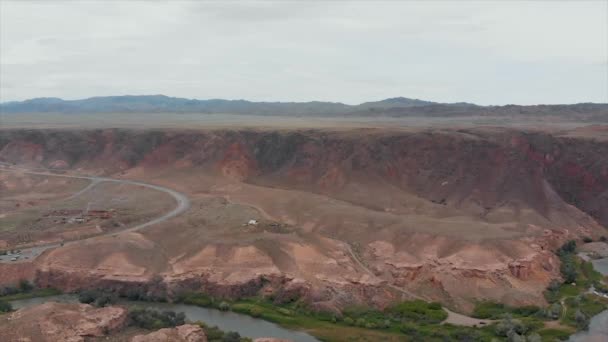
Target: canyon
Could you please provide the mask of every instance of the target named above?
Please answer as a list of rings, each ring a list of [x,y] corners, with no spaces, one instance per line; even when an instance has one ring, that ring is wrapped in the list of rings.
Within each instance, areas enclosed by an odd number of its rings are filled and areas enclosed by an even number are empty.
[[[386,128],[196,129],[8,129],[0,131],[0,162],[29,169],[44,168],[57,172],[45,181],[69,174],[91,175],[141,181],[173,189],[187,195],[193,205],[185,213],[141,230],[88,239],[46,251],[32,260],[0,264],[0,284],[11,284],[20,279],[29,279],[41,287],[53,287],[69,292],[89,288],[108,288],[125,295],[136,290],[150,297],[176,297],[185,292],[203,292],[216,297],[239,298],[261,294],[280,304],[300,299],[317,310],[338,312],[348,305],[367,305],[382,309],[397,300],[419,298],[437,301],[454,310],[468,313],[478,301],[489,300],[516,306],[546,304],[542,294],[551,280],[560,278],[559,260],[553,253],[565,240],[606,237],[608,222],[608,144],[605,126],[596,126],[581,134],[581,130],[555,131],[490,127],[390,129]],[[1,178],[3,192],[19,181],[33,186],[46,180],[33,180],[25,174]],[[3,249],[23,248],[10,240],[2,240]]]

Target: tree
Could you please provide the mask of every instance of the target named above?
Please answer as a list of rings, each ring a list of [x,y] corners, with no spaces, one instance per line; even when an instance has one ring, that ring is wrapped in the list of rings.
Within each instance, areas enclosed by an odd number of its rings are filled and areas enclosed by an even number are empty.
[[[570,255],[566,255],[561,258],[561,262],[560,271],[565,283],[572,283],[576,281],[578,274],[576,267],[574,258]]]

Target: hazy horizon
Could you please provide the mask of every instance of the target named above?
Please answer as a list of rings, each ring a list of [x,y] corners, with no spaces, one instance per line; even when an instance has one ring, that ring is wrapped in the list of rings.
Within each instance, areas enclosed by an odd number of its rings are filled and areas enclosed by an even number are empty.
[[[328,103],[343,104],[351,106],[356,106],[371,102],[378,102],[388,100],[403,98],[413,100],[427,101],[442,104],[447,104],[464,103],[481,106],[503,106],[514,105],[518,106],[537,105],[572,105],[589,103],[590,104],[608,104],[608,99],[604,102],[587,102],[565,103],[544,103],[528,104],[508,103],[497,105],[482,105],[465,100],[456,102],[434,101],[422,98],[415,98],[404,96],[398,96],[389,98],[375,99],[370,99],[357,103],[346,103],[338,101],[326,100],[327,101],[314,100],[306,101],[272,100],[252,100],[244,98],[197,98],[173,96],[158,93],[156,94],[125,94],[98,96],[94,96],[79,98],[68,99],[59,97],[38,97],[19,100],[13,100],[5,101],[0,99],[0,104],[5,104],[13,102],[21,102],[44,99],[58,99],[64,101],[79,101],[97,98],[120,97],[149,97],[162,96],[170,98],[174,98],[187,100],[206,101],[218,100],[227,101],[244,101],[254,103],[299,103],[322,102]]]
[[[0,1],[0,102],[16,101],[40,97],[58,97],[66,100],[125,94],[163,94],[174,97],[205,99],[246,99],[250,101],[287,102],[327,101],[352,104],[401,96],[439,102],[469,102],[482,105],[527,104],[608,103],[608,1],[568,2],[495,2],[485,3],[464,1],[402,2],[200,2],[188,1],[172,2],[138,1],[113,2],[33,1]]]

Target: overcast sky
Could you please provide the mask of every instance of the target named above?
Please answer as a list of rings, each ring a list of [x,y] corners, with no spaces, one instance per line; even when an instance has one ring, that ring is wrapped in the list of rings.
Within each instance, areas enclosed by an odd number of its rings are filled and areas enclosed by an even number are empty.
[[[400,96],[447,102],[464,101],[482,104],[608,102],[608,0],[563,2],[549,1],[514,2],[502,1],[477,2],[449,1],[274,2],[116,1],[0,1],[0,102],[38,97],[57,97],[73,99],[95,96],[134,94],[157,94],[200,99],[216,98],[276,101],[336,101],[354,104],[367,101]]]

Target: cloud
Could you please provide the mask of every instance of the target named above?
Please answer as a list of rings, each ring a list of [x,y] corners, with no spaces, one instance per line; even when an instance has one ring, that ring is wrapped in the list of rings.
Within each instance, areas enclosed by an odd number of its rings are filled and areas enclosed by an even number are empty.
[[[484,104],[520,103],[608,102],[608,9],[607,2],[468,2],[464,1],[402,2],[340,2],[310,1],[306,2],[90,1],[56,1],[34,2],[0,1],[0,101],[7,101],[42,96],[53,96],[71,99],[102,95],[163,93],[169,95],[196,98],[236,98],[292,101],[325,100],[355,103],[387,97],[403,96],[442,101],[469,101]]]

